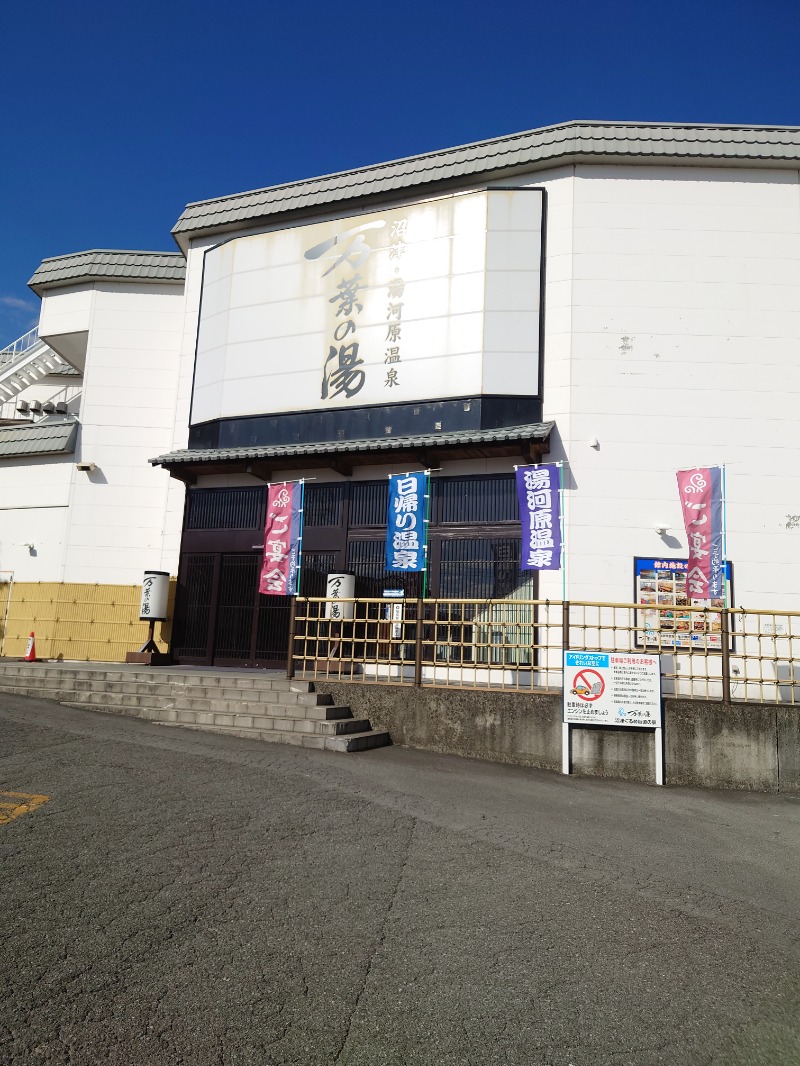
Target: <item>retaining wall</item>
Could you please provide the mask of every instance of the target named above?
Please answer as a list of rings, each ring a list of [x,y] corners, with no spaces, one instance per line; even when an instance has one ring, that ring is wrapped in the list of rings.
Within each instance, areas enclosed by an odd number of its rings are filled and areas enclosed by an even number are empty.
[[[349,683],[317,682],[316,690],[331,694],[337,703],[350,705],[357,717],[369,717],[375,728],[388,729],[394,742],[405,746],[556,771],[561,769],[561,696],[553,695],[384,686]],[[667,699],[664,705],[664,742],[666,784],[776,792],[800,792],[800,709],[777,705],[737,704]],[[653,732],[630,728],[573,726],[572,731],[572,773],[654,783]]]

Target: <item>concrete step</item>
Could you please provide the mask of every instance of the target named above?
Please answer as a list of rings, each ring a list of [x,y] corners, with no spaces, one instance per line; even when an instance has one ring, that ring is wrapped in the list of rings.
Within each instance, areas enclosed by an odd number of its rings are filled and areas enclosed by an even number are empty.
[[[282,719],[266,719],[259,716],[212,714],[208,712],[177,712],[177,719],[165,717],[170,712],[159,711],[157,720],[177,720],[178,724],[195,725],[210,725],[240,730],[253,730],[262,732],[300,733],[332,736],[369,731],[371,727],[368,720],[354,718],[326,721],[317,721]]]
[[[319,735],[337,735],[370,730],[370,720],[353,718],[349,708],[342,708],[343,715],[339,718],[326,720],[295,719],[236,713],[226,713],[165,708],[146,708],[130,711],[132,716],[159,722],[174,722],[181,725],[206,725],[248,730],[315,733]]]
[[[210,722],[216,714],[234,718],[258,718],[267,722],[276,720],[285,721],[331,722],[352,719],[350,706],[325,705],[317,707],[303,707],[270,703],[262,705],[251,703],[245,705],[236,701],[210,700],[198,700],[186,698],[169,699],[156,696],[144,696],[96,692],[62,691],[56,702],[71,706],[81,706],[91,709],[104,709],[137,717],[159,719],[159,712],[170,712],[163,720],[191,721],[191,716],[199,714],[207,715]],[[47,699],[43,694],[33,691],[19,693]]]
[[[103,698],[115,703],[120,699],[141,697],[168,700],[185,699],[237,703],[243,705],[259,706],[270,703],[301,707],[317,707],[331,705],[333,701],[330,695],[313,692],[292,692],[288,690],[221,688],[202,687],[162,684],[146,684],[141,682],[73,679],[47,677],[39,679],[28,676],[12,678],[7,675],[0,677],[0,691],[36,694],[43,698],[70,699],[81,694],[101,694]]]
[[[66,706],[138,717],[160,725],[202,730],[329,751],[356,752],[392,743],[388,732],[372,729],[369,720],[354,718],[349,706],[335,706],[331,696],[315,692],[312,682],[260,676],[257,672],[245,676],[225,672],[213,673],[152,670],[47,666],[43,664],[0,663],[0,691],[53,700]]]
[[[94,668],[42,664],[12,663],[0,663],[0,681],[5,677],[28,678],[38,681],[51,678],[74,681],[99,681],[103,683],[127,682],[151,685],[160,684],[179,684],[185,687],[224,688],[243,690],[284,692],[302,695],[313,691],[313,683],[309,681],[289,679],[279,676],[265,676],[257,671],[251,671],[244,675],[226,672],[208,673],[167,668],[136,669]]]
[[[234,727],[210,725],[194,725],[189,724],[181,727],[195,730],[235,736],[245,739],[257,739],[263,741],[337,752],[353,752],[364,751],[392,744],[390,735],[387,731],[370,730],[352,734],[330,736],[274,730],[266,732]],[[164,725],[174,725],[178,723],[157,723]]]
[[[391,738],[388,731],[374,730],[364,731],[364,732],[325,738],[325,751],[356,752],[369,750],[391,744]]]

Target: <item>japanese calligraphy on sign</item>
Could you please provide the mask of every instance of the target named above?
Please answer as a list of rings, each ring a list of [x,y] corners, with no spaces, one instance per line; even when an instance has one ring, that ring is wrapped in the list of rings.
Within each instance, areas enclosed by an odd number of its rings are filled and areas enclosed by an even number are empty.
[[[268,485],[268,496],[263,559],[259,587],[260,593],[270,595],[296,595],[298,590],[299,559],[302,527],[302,512],[301,508],[302,486],[298,483]]]
[[[687,590],[690,598],[705,600],[721,596],[723,577],[722,536],[722,508],[721,469],[716,467],[677,471],[677,477],[689,553],[689,563],[687,575]]]
[[[371,231],[383,229],[385,220],[374,220],[354,227],[346,228],[304,252],[306,259],[328,261],[329,253],[333,253],[333,261],[322,274],[323,278],[333,275],[335,290],[327,302],[334,306],[336,324],[329,340],[328,351],[324,365],[321,390],[321,400],[332,399],[341,395],[350,399],[360,392],[366,380],[363,357],[359,355],[358,318],[364,308],[359,295],[366,287],[359,269],[365,266],[374,249],[367,239]]]
[[[347,228],[306,250],[303,256],[310,261],[320,260],[322,265],[328,264],[321,277],[330,278],[336,287],[327,302],[336,310],[323,369],[320,399],[354,398],[366,384],[365,358],[361,350],[363,342],[359,328],[367,291],[372,287],[365,281],[369,258],[380,261],[371,271],[371,277],[385,273],[389,278],[387,286],[385,352],[383,361],[387,368],[384,386],[392,389],[401,385],[397,364],[401,361],[401,345],[405,283],[400,274],[400,264],[405,253],[408,218],[390,220],[380,218]]]
[[[561,523],[559,489],[559,472],[557,464],[517,468],[516,478],[522,533],[522,546],[520,566],[522,570],[559,570],[561,566]]]
[[[223,418],[314,410],[331,411],[486,395],[538,396],[543,190],[527,188],[463,192],[456,195],[428,195],[415,202],[233,237],[205,251],[190,420],[192,425]],[[509,219],[513,218],[521,238],[508,240]]]
[[[333,621],[352,620],[354,616],[354,607],[353,598],[355,594],[355,580],[354,575],[347,573],[329,573],[327,579],[325,617]]]
[[[142,589],[140,609],[140,616],[144,618],[149,618],[152,614],[150,599],[151,601],[152,588],[154,581],[152,577],[148,575],[145,578],[142,585]]]
[[[426,540],[425,533],[426,511],[426,477],[423,472],[390,477],[385,566],[387,571],[421,572],[425,569]]]
[[[162,571],[145,571],[142,583],[140,605],[140,620],[155,621],[164,621],[167,616],[167,605],[169,586],[169,573]]]
[[[404,302],[405,283],[400,274],[400,265],[405,249],[408,219],[404,218],[392,221],[390,233],[389,260],[394,276],[390,277],[387,295],[385,353],[384,362],[388,367],[384,387],[393,388],[401,385],[398,365],[401,361],[402,321]]]

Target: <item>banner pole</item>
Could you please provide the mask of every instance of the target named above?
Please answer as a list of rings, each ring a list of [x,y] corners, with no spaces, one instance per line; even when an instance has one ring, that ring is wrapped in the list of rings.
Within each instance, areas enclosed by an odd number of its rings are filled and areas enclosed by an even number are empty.
[[[722,539],[723,557],[722,578],[723,600],[723,607],[726,611],[728,607],[728,592],[727,569],[728,554],[727,553],[727,496],[726,473],[726,466],[723,462],[721,469],[722,520]]]
[[[302,568],[303,545],[304,523],[305,479],[300,479],[300,528],[298,542],[298,563],[295,596],[300,595],[300,588]]]
[[[431,493],[431,483],[430,472],[425,470],[425,480],[426,490],[424,506],[425,506],[424,516],[425,530],[424,553],[424,565],[422,587],[422,597],[423,601],[427,597],[428,583],[429,549],[429,517]]]
[[[558,462],[559,476],[559,509],[561,544],[561,556],[560,560],[562,573],[562,602],[567,601],[567,581],[566,564],[567,558],[566,554],[565,533],[564,494],[563,461]]]

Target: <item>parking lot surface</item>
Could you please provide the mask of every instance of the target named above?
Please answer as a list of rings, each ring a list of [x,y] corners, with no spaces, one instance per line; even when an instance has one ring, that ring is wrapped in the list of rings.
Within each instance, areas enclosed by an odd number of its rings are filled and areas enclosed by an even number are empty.
[[[605,780],[580,779],[393,748],[347,757],[165,727],[3,694],[0,698],[0,900],[0,1064],[286,1066],[435,1064],[439,1066],[799,1066],[800,1057],[800,801],[792,797],[655,788]]]

